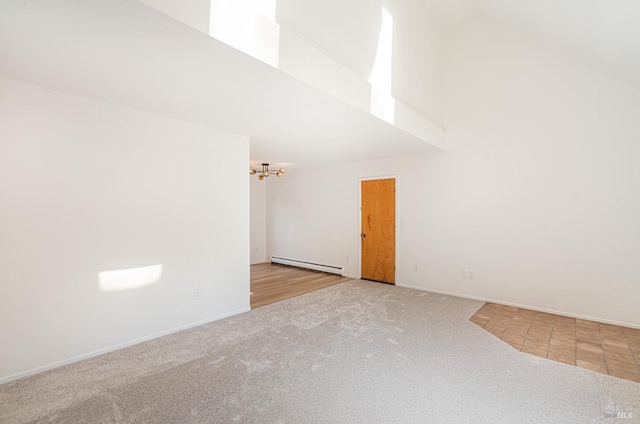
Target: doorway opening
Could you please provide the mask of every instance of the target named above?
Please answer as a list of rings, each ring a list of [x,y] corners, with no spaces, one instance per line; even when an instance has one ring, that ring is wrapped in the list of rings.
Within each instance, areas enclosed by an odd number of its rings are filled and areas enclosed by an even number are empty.
[[[250,277],[250,305],[252,309],[305,294],[350,280],[353,278],[313,270],[271,263],[251,264]]]

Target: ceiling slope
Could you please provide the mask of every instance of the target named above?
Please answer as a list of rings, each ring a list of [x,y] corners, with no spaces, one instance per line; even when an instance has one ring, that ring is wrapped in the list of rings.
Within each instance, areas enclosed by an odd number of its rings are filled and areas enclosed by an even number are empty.
[[[428,6],[436,17],[439,23],[443,26],[449,25],[476,14],[477,10],[473,0],[425,0]]]
[[[123,0],[53,0],[38,2],[7,0],[0,3],[0,77],[27,83],[252,137],[251,160],[290,165],[294,168],[320,166],[337,163],[435,151],[435,147],[363,111],[349,105],[161,13],[137,1]]]
[[[447,26],[474,15],[481,16],[508,26],[544,42],[569,57],[637,89],[640,89],[640,0],[534,0],[425,0],[442,25]]]
[[[539,0],[533,1],[515,0],[474,0],[480,14],[501,22],[539,39],[579,61],[639,90],[640,88],[640,2],[636,0]]]

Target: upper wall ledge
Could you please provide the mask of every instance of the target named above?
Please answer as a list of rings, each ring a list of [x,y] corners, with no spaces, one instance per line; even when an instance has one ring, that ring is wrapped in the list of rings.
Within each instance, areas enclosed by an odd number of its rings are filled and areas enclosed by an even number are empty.
[[[390,75],[384,75],[384,71],[370,82],[365,80],[351,70],[275,22],[275,7],[269,13],[268,1],[257,2],[248,9],[247,5],[242,6],[235,2],[201,0],[200,2],[186,2],[179,6],[165,0],[140,0],[144,3],[213,37],[326,93],[374,116],[442,150],[445,150],[445,130],[406,105],[391,96]],[[387,67],[390,73],[390,62]]]

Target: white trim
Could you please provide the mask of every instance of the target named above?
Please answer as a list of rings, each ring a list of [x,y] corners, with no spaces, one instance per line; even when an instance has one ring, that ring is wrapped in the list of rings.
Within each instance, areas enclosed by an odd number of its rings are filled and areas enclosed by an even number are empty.
[[[477,296],[473,296],[450,292],[408,285],[396,285],[400,287],[412,289],[461,298],[494,303],[507,306],[511,306],[526,309],[574,318],[592,321],[602,323],[640,329],[640,325],[633,324],[599,318],[588,316],[549,309],[498,300],[490,299]]]
[[[250,311],[250,306],[242,309],[210,318],[150,335],[119,344],[108,347],[60,361],[15,374],[6,377],[0,378],[0,384],[2,384],[32,375],[53,369],[87,359],[137,344],[154,339],[202,325],[215,321]]]
[[[358,204],[358,220],[359,224],[358,229],[359,231],[358,236],[359,240],[357,277],[353,277],[361,280],[362,254],[362,237],[360,236],[362,229],[362,182],[366,181],[388,179],[395,179],[395,263],[394,284],[398,285],[400,280],[399,277],[399,254],[400,250],[399,245],[399,177],[397,173],[388,175],[365,177],[360,177],[358,184],[359,201]]]

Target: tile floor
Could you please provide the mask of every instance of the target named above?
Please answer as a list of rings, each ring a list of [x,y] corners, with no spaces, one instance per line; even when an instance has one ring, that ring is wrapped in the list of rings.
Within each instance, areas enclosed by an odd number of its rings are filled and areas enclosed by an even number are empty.
[[[519,351],[640,383],[640,329],[635,329],[573,318],[491,303],[487,303],[469,320],[499,338]]]

